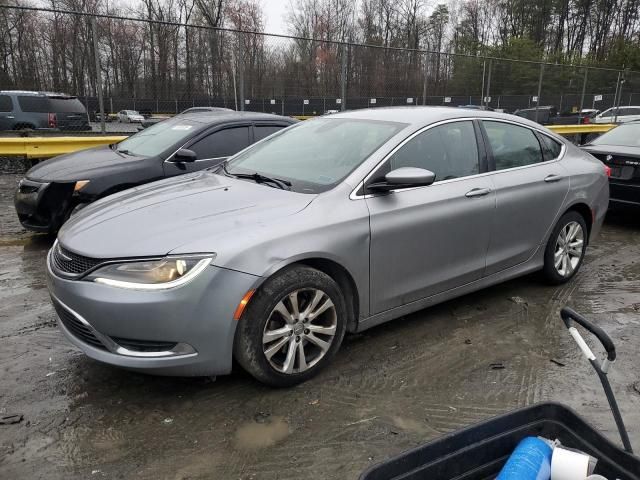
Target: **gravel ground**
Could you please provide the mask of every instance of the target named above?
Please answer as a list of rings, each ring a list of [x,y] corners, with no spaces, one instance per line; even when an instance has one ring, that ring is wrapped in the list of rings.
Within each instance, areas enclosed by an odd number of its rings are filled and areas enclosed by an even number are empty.
[[[619,442],[600,384],[559,320],[559,308],[570,305],[605,328],[617,344],[619,355],[610,376],[634,445],[640,450],[640,370],[637,356],[640,346],[640,227],[637,213],[610,215],[596,244],[590,248],[583,270],[570,284],[556,288],[542,285],[535,275],[509,282],[431,308],[357,335],[348,336],[332,367],[307,383],[288,390],[269,390],[240,371],[218,380],[150,377],[94,363],[66,342],[56,327],[44,280],[44,261],[51,239],[21,230],[12,207],[13,190],[20,176],[0,174],[0,414],[24,414],[21,423],[0,426],[0,478],[59,479],[116,478],[157,479],[292,479],[309,478],[354,479],[366,467],[404,450],[483,419],[543,400],[558,400],[574,408],[613,440]],[[504,369],[491,369],[491,363],[503,363]]]

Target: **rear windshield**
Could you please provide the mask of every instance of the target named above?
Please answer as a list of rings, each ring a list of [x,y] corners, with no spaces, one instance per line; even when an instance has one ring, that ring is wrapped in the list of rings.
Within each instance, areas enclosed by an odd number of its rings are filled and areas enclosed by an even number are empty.
[[[621,125],[607,132],[590,142],[593,145],[602,145],[640,147],[640,123],[633,123],[631,124]]]
[[[203,123],[191,121],[183,118],[176,117],[161,122],[149,127],[119,143],[117,149],[121,151],[125,150],[133,155],[142,156],[153,156],[158,155],[171,148],[177,148],[182,145],[190,138],[203,129],[205,125]]]
[[[73,98],[50,97],[49,100],[50,107],[52,112],[59,113],[86,113],[85,107],[78,98],[72,97]]]
[[[78,98],[74,97],[56,97],[34,96],[18,96],[18,100],[21,110],[25,112],[46,113],[86,113],[85,108]]]

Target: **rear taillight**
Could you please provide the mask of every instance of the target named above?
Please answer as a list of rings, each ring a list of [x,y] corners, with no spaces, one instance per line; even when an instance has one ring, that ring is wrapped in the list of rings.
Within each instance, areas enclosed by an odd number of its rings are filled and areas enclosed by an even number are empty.
[[[604,164],[605,173],[607,177],[611,177],[611,168],[609,166],[605,165]]]
[[[590,117],[586,116],[584,117],[583,118],[583,122],[581,123],[586,124],[590,124],[591,120]]]
[[[49,113],[48,116],[48,124],[49,128],[56,128],[57,126],[57,117],[55,113]]]

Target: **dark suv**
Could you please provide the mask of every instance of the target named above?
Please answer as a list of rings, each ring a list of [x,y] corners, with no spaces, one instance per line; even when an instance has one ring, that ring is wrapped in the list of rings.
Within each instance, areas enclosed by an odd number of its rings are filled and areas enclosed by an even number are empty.
[[[0,131],[31,129],[35,130],[48,129],[83,131],[92,130],[88,121],[86,109],[77,97],[59,93],[23,91],[0,91]]]

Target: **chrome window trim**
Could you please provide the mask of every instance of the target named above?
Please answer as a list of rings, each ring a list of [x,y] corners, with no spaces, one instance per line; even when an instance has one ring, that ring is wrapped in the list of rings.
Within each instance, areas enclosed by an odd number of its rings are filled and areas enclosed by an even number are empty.
[[[256,142],[252,144],[249,144],[244,148],[232,155],[220,157],[215,157],[204,159],[197,159],[193,162],[173,162],[171,159],[174,157],[178,150],[184,149],[186,145],[193,141],[193,145],[194,144],[203,139],[218,132],[222,131],[226,129],[237,128],[245,128],[252,129],[252,124],[245,125],[245,124],[231,124],[227,126],[223,125],[222,128],[216,128],[220,126],[213,127],[211,132],[202,136],[202,137],[194,141],[194,139],[192,138],[186,141],[183,145],[178,148],[165,159],[162,163],[195,163],[200,161],[221,160],[230,158],[234,156],[255,144]]]
[[[350,193],[349,199],[354,200],[367,199],[376,196],[376,194],[368,194],[358,195],[357,193],[363,186],[384,164],[393,155],[408,142],[418,135],[429,129],[449,123],[464,121],[485,120],[511,124],[531,130],[547,136],[558,143],[558,141],[542,129],[508,119],[485,117],[459,117],[461,118],[450,119],[439,121],[421,128],[406,138],[390,151],[357,185]],[[564,157],[567,148],[565,142],[559,142],[561,145],[561,151],[557,158],[537,163],[501,170],[495,170],[472,175],[439,181],[434,182],[431,186],[436,185],[440,185],[452,182],[491,175],[501,172],[507,172],[559,161]],[[385,193],[397,193],[414,190],[420,188],[426,188],[426,186],[419,186],[415,187],[393,190]]]

